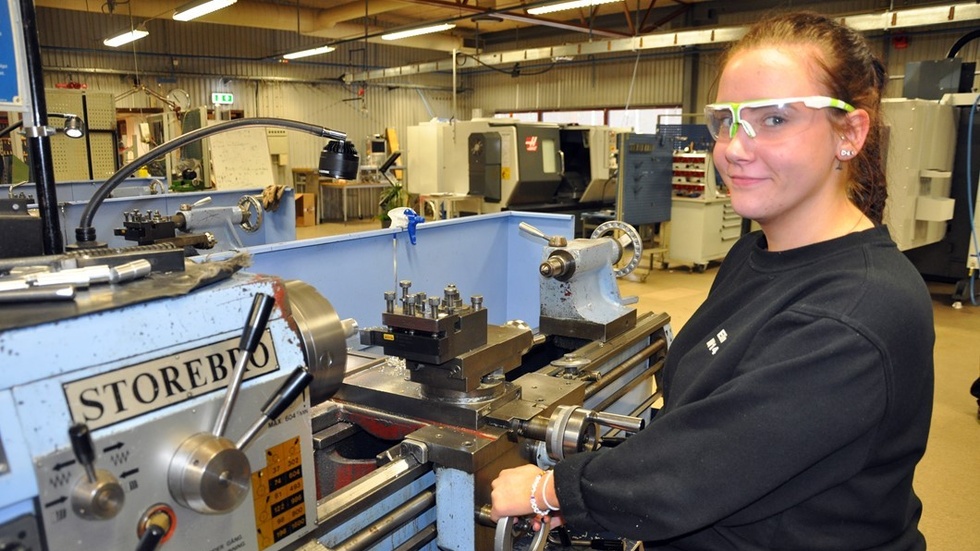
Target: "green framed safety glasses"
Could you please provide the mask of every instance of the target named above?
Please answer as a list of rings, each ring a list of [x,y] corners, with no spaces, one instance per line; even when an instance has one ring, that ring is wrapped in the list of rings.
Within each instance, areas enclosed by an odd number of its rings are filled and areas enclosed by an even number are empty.
[[[816,109],[835,108],[848,113],[854,111],[855,107],[841,100],[825,96],[805,96],[773,99],[754,100],[742,102],[731,102],[713,103],[706,106],[704,111],[709,132],[716,141],[728,141],[734,138],[739,128],[743,128],[748,136],[754,139],[770,142],[784,139],[802,131],[812,124]]]

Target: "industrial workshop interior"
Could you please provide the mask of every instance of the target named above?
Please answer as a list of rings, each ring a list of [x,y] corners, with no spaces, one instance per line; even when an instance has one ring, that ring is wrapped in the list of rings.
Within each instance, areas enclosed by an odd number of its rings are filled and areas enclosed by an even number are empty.
[[[980,3],[920,0],[7,0],[0,29],[0,550],[277,550],[850,549],[969,551],[980,549],[980,306],[977,287],[980,154]],[[925,341],[933,360],[914,365],[918,384],[884,374],[871,386],[863,375],[844,376],[861,339],[851,334],[776,356],[790,341],[743,343],[823,327],[771,327],[738,335],[759,313],[739,310],[711,340],[685,341],[685,328],[705,329],[701,304],[733,285],[721,276],[749,271],[745,243],[765,243],[774,224],[733,205],[730,159],[736,147],[804,157],[812,142],[787,154],[757,104],[804,111],[816,121],[863,121],[852,100],[774,91],[770,97],[730,95],[729,73],[754,50],[727,50],[760,20],[805,9],[865,40],[884,68],[878,140],[888,194],[880,222],[835,234],[837,244],[868,233],[881,236],[932,310],[935,341],[917,303],[888,303],[854,316],[887,320],[906,341]],[[815,384],[784,393],[770,409],[771,391],[709,418],[691,396],[701,366],[716,354],[738,366],[699,403],[724,404],[727,391],[747,397],[780,357]],[[884,482],[887,461],[869,451],[860,466],[823,456],[760,491],[749,478],[785,472],[785,464],[834,437],[886,450],[917,431],[921,441],[901,458],[910,465],[903,480]],[[725,452],[741,417],[757,420],[735,456]],[[847,149],[825,171],[837,183],[852,175]],[[846,271],[822,260],[809,265],[807,278]],[[910,420],[889,433],[868,415]],[[901,526],[880,527],[902,499]],[[871,483],[896,486],[872,498],[860,495]],[[806,417],[837,425],[813,434]],[[841,359],[810,366],[806,358],[832,358],[839,343]],[[720,473],[722,483],[696,481],[702,472]],[[510,486],[521,508],[503,507]],[[876,349],[891,364],[899,349]],[[794,254],[755,248],[767,258]]]

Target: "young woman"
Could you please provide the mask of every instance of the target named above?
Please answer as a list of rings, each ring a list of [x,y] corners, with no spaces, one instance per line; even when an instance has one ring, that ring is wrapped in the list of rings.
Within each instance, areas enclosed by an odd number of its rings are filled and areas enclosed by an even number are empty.
[[[537,508],[579,530],[601,531],[648,542],[647,549],[926,549],[917,525],[922,506],[912,489],[913,470],[925,450],[932,408],[934,335],[930,297],[920,276],[895,246],[882,222],[886,192],[881,156],[880,100],[885,81],[884,69],[859,33],[812,12],[777,15],[756,25],[723,56],[716,101],[705,108],[708,126],[716,140],[712,156],[730,192],[734,209],[763,228],[742,238],[723,261],[708,298],[673,341],[664,370],[665,406],[646,428],[617,447],[570,457],[545,474],[532,465],[503,471],[492,487],[494,517],[532,514],[531,487]]]

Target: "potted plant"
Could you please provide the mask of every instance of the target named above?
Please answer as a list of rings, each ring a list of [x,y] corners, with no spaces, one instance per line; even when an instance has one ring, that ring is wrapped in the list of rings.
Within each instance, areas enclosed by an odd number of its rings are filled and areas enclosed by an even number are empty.
[[[389,180],[390,185],[382,189],[379,202],[379,208],[380,212],[378,216],[382,223],[383,228],[390,227],[391,223],[388,213],[390,210],[399,207],[405,207],[407,204],[407,193],[400,181],[394,180]]]

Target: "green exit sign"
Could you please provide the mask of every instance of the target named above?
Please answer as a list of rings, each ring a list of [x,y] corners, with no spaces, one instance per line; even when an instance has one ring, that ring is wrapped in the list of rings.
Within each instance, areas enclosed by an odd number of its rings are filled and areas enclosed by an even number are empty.
[[[229,105],[234,103],[234,95],[231,93],[212,93],[211,96],[212,104],[219,105]]]

